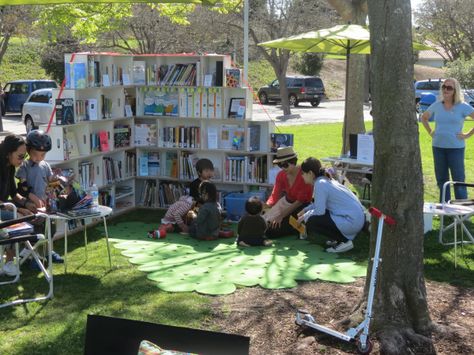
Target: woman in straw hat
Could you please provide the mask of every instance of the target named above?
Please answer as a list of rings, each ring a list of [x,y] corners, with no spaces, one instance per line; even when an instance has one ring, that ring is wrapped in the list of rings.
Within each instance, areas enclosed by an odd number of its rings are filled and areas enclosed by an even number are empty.
[[[268,227],[266,234],[269,238],[293,234],[297,232],[289,223],[290,216],[297,217],[298,212],[302,210],[311,201],[312,195],[312,186],[305,184],[300,166],[297,163],[297,155],[294,151],[292,146],[287,147],[280,147],[277,151],[276,156],[273,163],[278,165],[282,169],[277,175],[273,190],[265,206],[268,209],[264,215],[265,220],[267,221]]]

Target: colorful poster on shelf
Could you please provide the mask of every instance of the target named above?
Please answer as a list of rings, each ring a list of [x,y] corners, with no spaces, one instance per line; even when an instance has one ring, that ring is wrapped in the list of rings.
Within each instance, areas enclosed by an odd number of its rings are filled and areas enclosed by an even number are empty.
[[[226,85],[226,87],[241,87],[241,70],[236,68],[227,68],[229,69],[225,69]]]

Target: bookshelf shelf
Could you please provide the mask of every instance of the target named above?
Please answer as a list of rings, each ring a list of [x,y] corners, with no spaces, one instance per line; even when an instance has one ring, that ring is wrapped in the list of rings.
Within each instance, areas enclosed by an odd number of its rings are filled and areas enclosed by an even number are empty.
[[[112,207],[116,214],[136,207],[151,208],[166,208],[178,197],[196,176],[194,165],[199,158],[208,158],[214,163],[216,177],[213,181],[221,192],[248,191],[255,188],[268,189],[272,187],[268,180],[272,157],[270,150],[270,136],[272,125],[270,120],[252,120],[252,94],[248,88],[240,86],[240,70],[232,69],[230,57],[226,55],[169,54],[155,55],[128,55],[105,53],[78,53],[65,55],[66,88],[59,98],[59,90],[53,91],[53,99],[58,110],[50,132],[54,147],[45,158],[54,166],[73,170],[79,177],[85,189],[96,183],[103,203]]]

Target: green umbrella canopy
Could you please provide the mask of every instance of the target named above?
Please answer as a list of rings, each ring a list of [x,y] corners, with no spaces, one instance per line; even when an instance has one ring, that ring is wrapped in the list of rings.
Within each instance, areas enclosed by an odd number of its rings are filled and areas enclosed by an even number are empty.
[[[343,55],[352,54],[370,54],[370,34],[368,29],[363,26],[350,24],[352,25],[338,25],[330,28],[313,31],[265,42],[257,44],[267,48],[285,49],[298,52],[306,52],[327,53]],[[412,47],[417,50],[425,50],[432,48],[415,42]]]
[[[64,4],[69,3],[73,4],[86,3],[184,3],[210,5],[215,5],[219,0],[75,0],[77,1],[71,0],[0,0],[0,6],[11,5],[45,5]]]

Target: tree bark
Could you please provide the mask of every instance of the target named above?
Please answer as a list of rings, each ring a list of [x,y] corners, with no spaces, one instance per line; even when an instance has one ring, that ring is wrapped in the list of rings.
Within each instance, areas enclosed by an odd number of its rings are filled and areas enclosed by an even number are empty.
[[[373,310],[374,316],[373,325],[381,345],[380,349],[382,354],[436,353],[429,337],[432,325],[428,310],[423,272],[423,186],[418,135],[418,125],[413,107],[414,96],[412,80],[413,76],[411,18],[410,0],[368,0],[371,38],[371,75],[374,125],[375,157],[373,185],[373,205],[394,218],[397,224],[393,227],[384,225],[381,254],[382,262],[379,269],[378,281]],[[371,254],[373,256],[376,232],[376,223],[372,223]],[[366,281],[369,282],[370,269]]]

